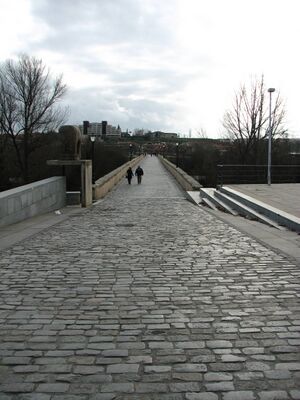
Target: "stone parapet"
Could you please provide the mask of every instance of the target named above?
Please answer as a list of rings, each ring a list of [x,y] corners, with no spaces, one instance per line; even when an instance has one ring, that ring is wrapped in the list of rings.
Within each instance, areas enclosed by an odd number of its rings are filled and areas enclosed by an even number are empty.
[[[121,179],[125,177],[128,167],[134,167],[139,164],[144,157],[144,154],[126,163],[97,180],[93,186],[93,200],[97,200],[103,198],[114,186],[118,184]]]
[[[0,226],[6,226],[32,217],[41,214],[56,210],[65,206],[66,204],[66,189],[65,178],[56,176],[12,189],[0,193]]]
[[[165,167],[173,176],[182,188],[187,191],[197,191],[202,187],[200,183],[198,182],[184,171],[166,159],[161,156],[159,156],[160,160]]]

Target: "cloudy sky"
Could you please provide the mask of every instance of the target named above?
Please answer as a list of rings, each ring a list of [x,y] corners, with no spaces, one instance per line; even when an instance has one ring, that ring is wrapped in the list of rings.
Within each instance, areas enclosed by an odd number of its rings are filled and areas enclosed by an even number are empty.
[[[0,28],[0,61],[25,53],[41,58],[54,75],[62,73],[69,90],[64,102],[70,106],[69,122],[76,124],[83,120],[96,121],[107,120],[114,125],[120,124],[122,130],[139,128],[177,132],[187,136],[191,128],[192,136],[197,137],[197,131],[204,130],[208,137],[221,137],[223,133],[222,120],[225,111],[231,107],[235,93],[241,84],[250,82],[251,77],[265,75],[266,87],[275,87],[285,101],[287,114],[286,123],[292,137],[300,137],[300,109],[298,92],[300,80],[299,31],[300,0],[0,0],[1,23]]]

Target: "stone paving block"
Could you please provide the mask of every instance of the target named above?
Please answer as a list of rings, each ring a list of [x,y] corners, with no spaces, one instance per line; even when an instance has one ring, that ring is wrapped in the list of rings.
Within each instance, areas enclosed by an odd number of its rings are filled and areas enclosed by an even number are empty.
[[[11,393],[9,392],[17,393],[28,392],[32,392],[34,388],[34,384],[30,383],[19,383],[15,382],[13,383],[1,384],[0,387],[0,393],[7,393],[5,392]]]
[[[256,399],[256,395],[251,391],[234,391],[236,392],[232,392],[224,393],[222,399],[223,400],[254,400]]]
[[[282,390],[277,390],[275,391],[267,391],[259,392],[258,395],[260,400],[287,400],[289,397],[287,392]]]
[[[291,390],[290,393],[291,398],[294,400],[300,400],[300,390]]]
[[[233,374],[237,377],[238,377],[239,380],[246,381],[251,381],[260,380],[264,378],[264,376],[263,372],[238,372]]]
[[[40,367],[37,365],[19,365],[17,366],[16,366],[12,369],[17,373],[31,373],[36,372],[38,371]]]
[[[54,394],[53,396],[52,394],[51,400],[87,400],[87,399],[86,395],[72,394],[62,394],[64,395],[58,394]]]
[[[168,386],[167,384],[161,383],[136,383],[135,385],[135,389],[137,393],[157,393],[157,392],[161,393],[165,393],[169,391]]]
[[[129,350],[121,349],[115,349],[111,350],[105,350],[101,352],[101,356],[104,357],[128,357],[129,352],[127,351]]]
[[[149,366],[145,366],[144,369],[145,373],[162,373],[171,371],[172,367],[167,365],[153,365]]]
[[[193,382],[193,381],[197,382],[201,382],[203,379],[203,377],[201,373],[197,373],[193,372],[189,373],[181,372],[173,372],[172,374],[172,378],[176,380]]]
[[[40,372],[43,373],[70,373],[72,369],[72,365],[62,364],[52,364],[50,365],[42,365],[40,368]]]
[[[51,399],[51,395],[49,394],[36,393],[32,393],[30,394],[24,394],[18,395],[17,400],[49,400]],[[6,400],[6,398],[4,397],[3,398],[1,397],[1,400]],[[1,396],[4,396],[6,395],[1,394]]]
[[[80,366],[82,365],[78,365],[74,367],[73,371],[75,374],[90,375],[95,374],[100,372],[104,372],[104,367],[96,366],[90,366],[86,365]]]
[[[92,395],[89,398],[89,400],[112,400],[117,398],[117,394],[111,393],[100,393]]]
[[[170,349],[174,347],[174,344],[169,342],[164,342],[156,341],[154,342],[149,342],[148,345],[150,349]]]
[[[31,358],[29,357],[3,357],[2,360],[2,364],[5,365],[26,365],[30,364]]]
[[[184,363],[186,361],[187,357],[184,355],[173,355],[175,356],[169,355],[171,356],[161,356],[155,357],[155,361],[158,363],[165,364],[169,364],[180,363],[180,362]]]
[[[225,382],[207,383],[205,385],[207,391],[218,392],[233,391],[234,389],[234,384],[231,382],[225,381]]]
[[[48,393],[66,393],[71,385],[64,383],[42,383],[37,386],[37,392]]]
[[[215,362],[217,363],[211,363],[210,366],[211,371],[216,372],[223,372],[240,371],[243,369],[243,365],[244,364],[235,362],[233,363],[225,362],[227,363],[219,363]]]
[[[293,371],[299,371],[300,369],[300,362],[291,362],[289,363],[281,363],[275,364],[275,369],[279,369]]]
[[[26,379],[25,377],[25,382],[39,383],[43,382],[47,382],[49,379],[49,375],[47,374],[33,373],[31,374],[27,374]]]
[[[1,395],[1,397],[2,395],[1,400],[13,400],[13,395],[6,394],[2,393]],[[49,400],[48,398],[47,400]]]
[[[107,373],[117,374],[128,373],[137,373],[139,369],[140,365],[138,364],[113,364],[107,366]]]
[[[264,373],[266,378],[268,379],[275,380],[290,379],[292,375],[290,371],[288,370],[273,370],[269,371],[265,371]]]
[[[215,349],[218,348],[229,348],[233,347],[232,343],[230,341],[222,340],[210,340],[206,342],[206,346],[209,348]]]
[[[70,384],[69,392],[73,394],[84,394],[89,395],[97,392],[98,388],[99,388],[99,384],[95,383],[86,383],[82,382],[78,383],[76,382],[74,382]]]
[[[250,362],[246,362],[246,369],[248,369],[250,371],[265,371],[270,369],[270,367],[267,363],[259,362],[252,362],[248,361]]]
[[[105,384],[100,386],[101,392],[124,393],[133,393],[134,391],[134,384],[132,383],[108,383],[110,384]]]
[[[169,385],[171,393],[172,392],[185,392],[183,393],[190,392],[195,392],[200,391],[200,386],[198,382],[181,382],[177,383],[170,383]]]
[[[122,358],[114,357],[97,357],[95,363],[100,365],[104,365],[113,364],[113,363],[118,364],[122,362]]]
[[[204,364],[200,364],[194,363],[196,364],[190,363],[183,363],[181,364],[175,364],[173,367],[174,371],[181,372],[206,372],[207,370],[207,366]]]
[[[185,397],[186,399],[187,400],[218,400],[218,395],[214,393],[210,393],[206,392],[207,393],[186,393]]]
[[[228,373],[222,373],[208,372],[203,375],[204,379],[204,381],[229,381],[233,380],[233,375]]]

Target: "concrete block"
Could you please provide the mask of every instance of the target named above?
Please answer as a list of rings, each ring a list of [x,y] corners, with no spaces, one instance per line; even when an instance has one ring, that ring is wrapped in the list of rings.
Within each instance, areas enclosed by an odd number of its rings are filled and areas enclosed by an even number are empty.
[[[81,198],[80,191],[68,191],[70,192],[66,192],[67,200],[66,199],[67,205],[79,205],[81,201]]]
[[[64,207],[66,204],[66,186],[64,177],[53,177],[6,191],[0,193],[0,226],[3,226],[15,223],[28,218]]]

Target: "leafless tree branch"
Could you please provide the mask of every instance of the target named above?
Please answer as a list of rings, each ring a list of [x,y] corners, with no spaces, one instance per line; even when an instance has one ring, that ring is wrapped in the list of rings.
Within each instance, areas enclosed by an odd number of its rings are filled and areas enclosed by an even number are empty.
[[[60,107],[58,103],[65,93],[67,88],[63,82],[62,75],[53,79],[41,60],[25,55],[21,55],[18,61],[8,60],[0,66],[0,128],[1,134],[10,136],[15,148],[20,169],[25,183],[28,178],[28,158],[31,151],[35,133],[41,133],[51,131],[57,129],[66,119],[68,109]]]
[[[260,79],[256,79],[251,85],[250,90],[247,90],[245,85],[242,85],[240,89],[235,95],[233,105],[231,110],[226,111],[223,120],[223,125],[229,138],[236,143],[239,153],[241,162],[248,162],[250,157],[255,163],[255,155],[259,146],[268,135],[268,102],[266,98],[266,89],[263,75]],[[284,105],[279,93],[277,93],[272,113],[272,138],[283,137],[287,135],[287,130],[284,126],[285,110]]]

